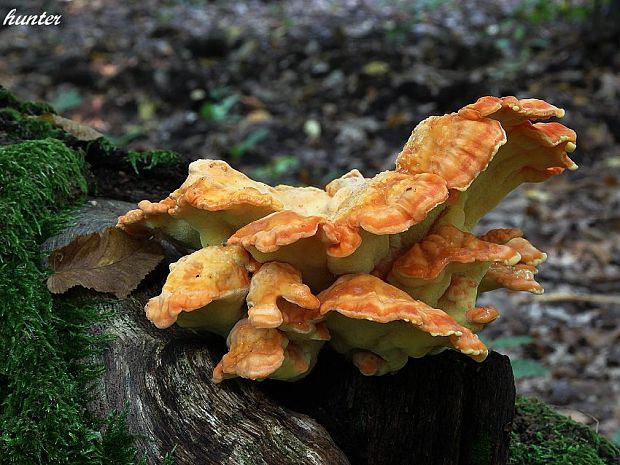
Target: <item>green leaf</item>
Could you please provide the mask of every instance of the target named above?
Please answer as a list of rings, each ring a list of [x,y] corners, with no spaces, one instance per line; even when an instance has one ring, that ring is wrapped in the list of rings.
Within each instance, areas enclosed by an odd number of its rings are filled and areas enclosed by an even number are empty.
[[[518,360],[512,360],[511,362],[515,379],[520,379],[524,378],[531,377],[545,376],[549,371],[548,369],[536,361],[532,360],[516,359]]]
[[[135,125],[127,125],[127,132],[124,134],[119,136],[111,135],[105,135],[110,142],[117,147],[122,147],[126,145],[133,140],[145,134],[145,130],[143,127]]]
[[[522,336],[513,336],[501,337],[494,340],[489,341],[488,346],[495,349],[500,348],[513,348],[532,343],[535,342],[533,338],[529,336],[524,335]]]
[[[152,120],[155,115],[157,107],[157,103],[154,101],[146,99],[141,99],[138,104],[138,114],[139,118],[143,121],[148,121]]]
[[[378,76],[386,74],[390,69],[389,64],[385,62],[381,61],[372,61],[368,63],[363,67],[363,72],[368,75],[373,76]]]
[[[209,92],[209,96],[214,100],[219,101],[223,99],[232,93],[230,88],[226,86],[219,86],[221,87],[216,87],[210,90]]]
[[[78,90],[72,88],[71,90],[64,92],[59,93],[51,102],[52,107],[54,108],[56,112],[61,113],[73,109],[77,107],[82,104],[83,99]]]
[[[261,128],[251,133],[241,142],[231,147],[229,151],[230,155],[234,158],[239,158],[243,156],[246,152],[262,141],[267,138],[269,134],[269,130],[265,128]]]
[[[299,161],[294,155],[288,155],[275,158],[271,162],[253,169],[252,173],[252,177],[262,179],[268,181],[273,181],[279,179],[288,171],[295,168],[299,165]]]
[[[525,37],[526,33],[526,29],[524,25],[520,24],[518,24],[515,28],[513,32],[513,37],[515,41],[520,41]]]
[[[229,118],[229,113],[233,106],[237,103],[239,96],[237,95],[232,95],[225,98],[220,103],[210,102],[204,103],[201,107],[200,112],[201,116],[208,121],[217,122],[222,122]]]
[[[299,164],[299,160],[293,156],[284,156],[278,158],[273,161],[273,171],[274,175],[278,177],[286,173],[289,169],[297,167]]]

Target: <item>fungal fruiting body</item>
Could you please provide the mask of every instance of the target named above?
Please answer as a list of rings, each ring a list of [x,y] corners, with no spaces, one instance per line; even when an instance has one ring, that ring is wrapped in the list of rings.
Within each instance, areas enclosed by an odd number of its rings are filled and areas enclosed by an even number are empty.
[[[161,202],[141,201],[136,209],[119,218],[118,226],[133,235],[150,235],[156,230],[196,251],[174,263],[161,294],[151,299],[146,306],[147,317],[161,330],[174,324],[207,330],[226,336],[229,351],[214,370],[214,381],[236,376],[253,379],[298,379],[310,372],[324,343],[328,343],[351,359],[364,375],[381,375],[402,369],[409,357],[419,357],[451,348],[481,362],[489,351],[475,334],[500,315],[494,307],[476,307],[477,294],[499,288],[541,293],[543,288],[534,279],[536,267],[547,258],[515,229],[494,229],[478,237],[471,232],[480,218],[522,182],[541,182],[577,165],[567,155],[576,148],[575,132],[556,122],[541,123],[536,120],[563,116],[564,111],[541,100],[485,97],[453,114],[428,117],[415,128],[396,161],[395,169],[366,178],[356,169],[329,183],[323,190],[311,187],[270,186],[247,177],[220,160],[198,160],[190,165],[188,179]]]

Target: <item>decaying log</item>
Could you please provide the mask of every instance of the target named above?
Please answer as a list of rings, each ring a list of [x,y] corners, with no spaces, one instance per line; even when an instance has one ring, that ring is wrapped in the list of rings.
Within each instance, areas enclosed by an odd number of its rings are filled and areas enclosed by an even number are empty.
[[[211,382],[211,370],[226,350],[224,341],[219,337],[176,328],[157,330],[144,317],[143,306],[147,298],[159,293],[166,271],[162,265],[131,298],[114,304],[116,317],[95,329],[115,336],[100,360],[107,368],[90,409],[101,415],[129,407],[129,430],[139,436],[137,447],[144,453],[149,463],[160,463],[163,456],[175,446],[175,464],[307,464],[430,465],[507,464],[510,429],[514,412],[514,382],[508,357],[493,353],[481,365],[456,352],[448,351],[436,356],[413,360],[396,375],[366,378],[341,356],[325,347],[314,370],[306,379],[292,383],[272,381],[258,382],[234,379],[215,385]],[[86,233],[114,223],[118,214],[132,208],[131,203],[100,201],[81,210],[77,225],[44,246],[48,249],[64,245],[72,235]]]
[[[93,330],[114,336],[99,360],[106,368],[89,408],[100,416],[128,408],[128,425],[131,433],[137,434],[137,447],[150,464],[160,464],[165,454],[174,448],[174,464],[282,465],[287,464],[349,464],[348,460],[323,428],[315,420],[282,407],[262,393],[257,383],[232,380],[221,385],[212,384],[211,373],[216,363],[226,351],[225,342],[219,337],[176,328],[164,331],[157,330],[144,316],[144,304],[148,298],[158,293],[161,281],[141,288],[128,299],[111,304],[115,316]],[[79,212],[77,223],[60,237],[52,238],[42,247],[48,250],[65,245],[76,235],[89,233],[114,224],[118,215],[133,207],[129,203],[98,200],[96,205],[89,204]]]
[[[175,464],[194,464],[348,464],[347,459],[320,425],[309,417],[289,411],[270,399],[260,391],[255,383],[237,381],[220,385],[213,384],[211,378],[212,370],[225,351],[224,341],[214,336],[197,334],[184,330],[159,331],[146,320],[143,309],[144,301],[156,288],[152,288],[149,292],[138,293],[140,297],[126,301],[117,307],[117,316],[100,328],[115,337],[102,359],[106,369],[98,398],[91,406],[96,413],[103,414],[129,406],[128,424],[131,432],[140,435],[137,446],[147,457],[148,463],[159,464],[166,453],[175,447]]]
[[[479,364],[454,351],[446,351],[438,355],[411,360],[398,374],[379,377],[365,377],[340,355],[324,349],[313,372],[306,378],[288,385],[269,380],[263,383],[265,391],[293,410],[307,414],[316,419],[325,427],[353,464],[392,465],[398,464],[433,465],[469,465],[506,464],[515,400],[514,380],[508,357],[492,352],[484,363]]]

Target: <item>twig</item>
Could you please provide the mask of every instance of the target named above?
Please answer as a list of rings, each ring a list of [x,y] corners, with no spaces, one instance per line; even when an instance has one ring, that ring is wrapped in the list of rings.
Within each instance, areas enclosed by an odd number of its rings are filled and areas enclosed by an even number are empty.
[[[533,297],[530,299],[539,302],[584,302],[615,305],[620,305],[620,295],[592,294],[577,294],[565,292],[558,292],[556,293],[544,294],[539,296]]]

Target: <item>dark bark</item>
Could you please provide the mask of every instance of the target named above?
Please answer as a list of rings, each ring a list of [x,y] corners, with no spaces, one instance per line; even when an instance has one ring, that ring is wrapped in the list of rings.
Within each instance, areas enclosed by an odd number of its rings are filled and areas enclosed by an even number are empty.
[[[314,370],[307,378],[289,385],[269,381],[264,383],[264,389],[286,406],[296,411],[308,414],[320,422],[347,455],[352,464],[392,465],[403,464],[430,465],[507,464],[510,432],[514,411],[515,393],[513,375],[508,357],[493,352],[484,363],[479,364],[451,350],[436,356],[410,360],[406,367],[395,375],[369,378],[360,375],[354,367],[341,356],[324,350]]]
[[[97,329],[115,336],[100,360],[107,367],[90,408],[100,415],[129,407],[128,421],[131,432],[139,435],[137,447],[146,455],[148,463],[157,463],[176,445],[175,464],[347,464],[483,465],[507,463],[510,427],[514,413],[514,382],[508,358],[493,352],[482,365],[450,350],[436,356],[413,360],[396,375],[367,378],[341,356],[325,347],[314,370],[306,379],[295,382],[228,380],[219,385],[211,383],[211,371],[226,349],[222,338],[181,329],[157,330],[144,317],[143,307],[147,298],[157,294],[167,270],[161,265],[130,299],[113,303],[115,317]],[[72,236],[116,223],[116,215],[130,208],[130,203],[99,201],[96,207],[90,206],[83,210],[76,226],[46,245],[47,249],[60,247]]]

